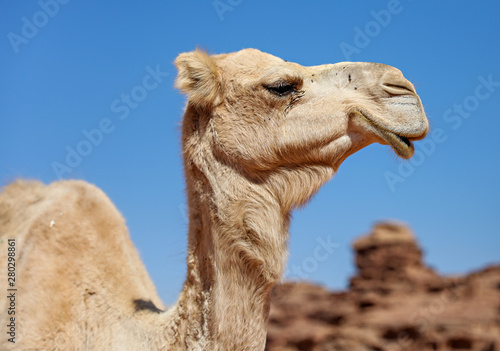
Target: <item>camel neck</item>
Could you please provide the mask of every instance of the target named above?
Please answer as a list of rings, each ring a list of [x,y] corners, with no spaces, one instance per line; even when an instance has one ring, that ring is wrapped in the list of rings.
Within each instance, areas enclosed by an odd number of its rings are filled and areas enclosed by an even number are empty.
[[[286,261],[286,242],[288,234],[288,216],[283,214],[277,201],[264,191],[262,185],[257,186],[220,165],[209,170],[186,168],[187,179],[193,179],[187,186],[190,223],[189,227],[186,281],[176,308],[181,320],[186,322],[182,344],[191,349],[216,350],[263,350],[265,346],[266,332],[271,290],[274,285],[281,277]]]

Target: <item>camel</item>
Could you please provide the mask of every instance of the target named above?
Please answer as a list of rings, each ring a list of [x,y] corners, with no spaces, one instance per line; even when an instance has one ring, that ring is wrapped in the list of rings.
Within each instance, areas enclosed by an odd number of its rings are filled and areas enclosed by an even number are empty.
[[[0,299],[2,334],[0,349],[34,350],[264,350],[271,289],[281,279],[286,261],[290,212],[304,204],[333,175],[348,156],[374,142],[388,145],[402,158],[412,157],[414,150],[413,142],[426,136],[428,124],[421,102],[412,84],[395,68],[383,64],[346,62],[305,67],[254,49],[246,49],[235,53],[210,55],[200,50],[180,54],[175,61],[178,72],[176,86],[188,96],[182,126],[182,146],[189,213],[186,280],[177,302],[168,309],[163,305],[130,239],[124,219],[104,193],[95,186],[80,180],[60,181],[47,185],[34,181],[17,181],[5,187],[0,197],[1,268],[0,279],[4,287],[8,280],[6,266],[8,252],[14,251],[15,273],[14,315],[9,313],[13,298]],[[14,320],[14,345],[8,334],[12,316]],[[14,241],[15,251],[7,249]]]

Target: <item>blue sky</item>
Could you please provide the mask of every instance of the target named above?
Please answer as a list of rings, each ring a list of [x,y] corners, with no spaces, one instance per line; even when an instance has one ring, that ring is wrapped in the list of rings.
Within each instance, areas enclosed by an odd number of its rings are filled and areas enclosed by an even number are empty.
[[[415,85],[431,122],[432,132],[426,143],[416,143],[417,157],[409,161],[398,160],[388,146],[372,145],[345,160],[334,180],[321,189],[307,207],[294,213],[290,236],[289,278],[304,278],[338,290],[345,287],[354,270],[350,246],[354,238],[369,231],[374,222],[384,219],[396,219],[410,223],[424,250],[427,263],[443,274],[463,273],[500,261],[500,140],[497,135],[500,128],[500,3],[453,1],[304,1],[271,2],[243,0],[201,1],[118,1],[96,2],[43,0],[4,3],[0,16],[0,183],[4,185],[17,178],[35,178],[47,183],[62,178],[80,178],[96,184],[106,192],[126,218],[133,239],[165,303],[173,303],[183,282],[186,235],[184,186],[180,155],[179,126],[185,99],[172,87],[176,72],[172,62],[179,53],[200,47],[215,53],[232,52],[249,46],[304,65],[354,61],[382,62],[399,68]],[[326,259],[313,262],[315,249],[322,240],[336,243]],[[53,168],[58,163],[67,167]]]

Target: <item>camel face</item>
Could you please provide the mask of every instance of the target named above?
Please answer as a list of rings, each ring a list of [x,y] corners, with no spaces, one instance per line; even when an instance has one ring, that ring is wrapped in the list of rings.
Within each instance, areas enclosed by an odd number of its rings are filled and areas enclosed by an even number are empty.
[[[188,105],[203,106],[203,113],[195,113],[197,120],[202,115],[208,115],[206,123],[212,123],[214,140],[217,150],[226,158],[250,171],[272,170],[279,167],[309,164],[331,165],[335,170],[347,156],[374,142],[390,145],[399,157],[410,158],[414,151],[412,141],[422,139],[428,131],[428,123],[420,100],[413,86],[397,69],[387,65],[372,63],[341,63],[307,67],[292,63],[254,49],[247,49],[235,53],[210,56],[198,51],[180,55],[176,61],[179,71],[177,86],[190,95]]]

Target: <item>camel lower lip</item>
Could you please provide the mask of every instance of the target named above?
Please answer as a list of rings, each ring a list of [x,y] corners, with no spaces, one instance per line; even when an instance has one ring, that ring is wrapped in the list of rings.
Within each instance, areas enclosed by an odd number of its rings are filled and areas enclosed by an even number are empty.
[[[401,136],[380,126],[364,114],[360,112],[359,113],[361,116],[372,128],[374,132],[390,145],[397,155],[403,158],[407,159],[413,156],[414,152],[414,145],[407,137]]]
[[[386,130],[375,127],[380,133],[393,149],[399,156],[406,159],[412,157],[414,153],[414,147],[412,142],[407,138]]]

